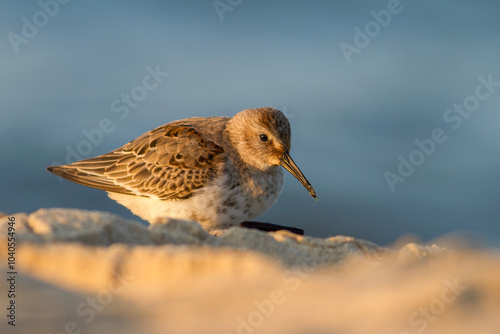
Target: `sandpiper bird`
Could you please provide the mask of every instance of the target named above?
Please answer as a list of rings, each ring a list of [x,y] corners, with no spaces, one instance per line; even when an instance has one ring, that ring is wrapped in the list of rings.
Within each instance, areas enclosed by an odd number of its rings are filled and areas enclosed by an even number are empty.
[[[109,197],[128,208],[135,214],[151,223],[163,222],[168,218],[197,221],[206,229],[226,228],[262,214],[274,204],[282,191],[284,176],[282,166],[298,179],[314,199],[316,192],[289,155],[291,144],[291,133],[289,121],[281,111],[267,107],[243,110],[232,117],[197,117],[171,122],[146,133],[118,149],[97,157],[83,160],[68,165],[47,167],[50,172],[80,184],[107,191]]]

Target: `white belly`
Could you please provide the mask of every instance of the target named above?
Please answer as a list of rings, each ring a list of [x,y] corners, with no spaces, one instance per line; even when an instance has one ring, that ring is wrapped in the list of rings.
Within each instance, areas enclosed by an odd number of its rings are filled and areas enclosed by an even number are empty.
[[[109,197],[128,208],[135,214],[151,223],[158,223],[163,222],[168,218],[198,221],[205,229],[224,228],[236,225],[243,221],[252,219],[264,213],[277,201],[283,187],[283,172],[280,167],[276,172],[259,179],[259,183],[264,193],[258,195],[242,186],[232,188],[230,180],[225,176],[213,184],[200,189],[190,198],[181,200],[161,200],[138,196],[113,193],[108,192]]]

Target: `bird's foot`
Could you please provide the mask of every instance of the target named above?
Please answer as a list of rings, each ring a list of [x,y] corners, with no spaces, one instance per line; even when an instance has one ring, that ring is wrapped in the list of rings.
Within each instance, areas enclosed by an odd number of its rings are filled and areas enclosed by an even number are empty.
[[[304,230],[298,228],[285,226],[274,224],[261,222],[251,221],[245,221],[240,223],[240,227],[249,228],[255,229],[267,232],[272,232],[282,230],[286,230],[293,233],[301,235],[304,235]]]

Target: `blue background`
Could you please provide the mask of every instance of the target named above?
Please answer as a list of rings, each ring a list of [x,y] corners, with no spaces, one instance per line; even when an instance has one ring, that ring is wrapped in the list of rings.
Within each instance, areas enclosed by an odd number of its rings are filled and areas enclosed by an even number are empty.
[[[499,1],[401,1],[400,12],[348,61],[339,46],[343,42],[354,45],[355,27],[363,29],[373,18],[369,11],[387,9],[388,1],[244,1],[219,16],[211,1],[72,1],[65,5],[16,53],[8,38],[10,32],[22,35],[23,16],[30,21],[42,8],[34,1],[5,0],[0,6],[0,133],[1,175],[0,210],[9,213],[33,211],[43,207],[67,207],[110,211],[135,220],[139,219],[107,197],[105,192],[61,180],[44,169],[55,162],[65,163],[68,146],[74,149],[85,138],[81,131],[96,129],[103,118],[110,119],[114,127],[86,157],[103,154],[164,123],[192,116],[232,115],[246,108],[270,106],[283,110],[290,118],[293,136],[292,156],[315,188],[320,200],[316,205],[299,183],[288,173],[280,201],[259,220],[305,228],[307,234],[324,237],[340,233],[386,244],[410,233],[426,241],[454,231],[465,231],[488,238],[498,244],[500,239],[500,154],[499,150],[500,88],[485,100],[456,131],[442,119],[446,110],[474,93],[480,75],[500,82]],[[413,140],[429,138],[434,128],[442,128],[448,137],[404,183],[398,183],[392,193],[383,174],[387,171],[397,173],[399,155],[407,158],[416,147]],[[171,74],[122,120],[111,108],[111,103],[142,83],[147,66],[156,67]]]

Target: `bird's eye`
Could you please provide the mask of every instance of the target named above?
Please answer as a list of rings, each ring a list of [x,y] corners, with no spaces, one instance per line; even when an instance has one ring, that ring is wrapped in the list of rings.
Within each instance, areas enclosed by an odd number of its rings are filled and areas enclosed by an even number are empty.
[[[264,142],[268,141],[268,137],[264,134],[261,134],[259,137],[262,142]]]

